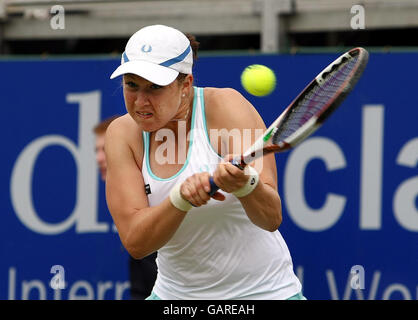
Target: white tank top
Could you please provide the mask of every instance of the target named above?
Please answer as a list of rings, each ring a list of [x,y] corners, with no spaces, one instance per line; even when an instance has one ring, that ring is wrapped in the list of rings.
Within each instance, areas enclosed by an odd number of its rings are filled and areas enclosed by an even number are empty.
[[[207,205],[191,209],[173,236],[166,245],[159,249],[157,259],[158,274],[153,290],[155,294],[164,300],[189,299],[197,300],[264,299],[286,299],[300,292],[302,286],[294,273],[291,257],[286,244],[279,231],[269,232],[258,227],[249,220],[239,200],[231,194],[222,192],[226,197],[225,201],[210,200]],[[142,170],[144,180],[151,192],[148,196],[149,206],[157,205],[167,198],[172,187],[195,173],[206,171],[213,173],[221,159],[211,146],[207,133],[203,89],[195,87],[190,138],[187,159],[179,172],[170,178],[162,179],[152,172],[149,162],[149,133],[144,133],[144,156]]]

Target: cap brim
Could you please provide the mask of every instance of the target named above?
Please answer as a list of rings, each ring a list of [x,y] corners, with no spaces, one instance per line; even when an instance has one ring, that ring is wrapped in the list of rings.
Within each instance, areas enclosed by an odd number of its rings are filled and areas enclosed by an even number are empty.
[[[158,85],[164,86],[168,85],[174,81],[177,77],[179,73],[178,71],[156,64],[144,61],[140,61],[129,61],[121,65],[114,71],[110,77],[112,79],[124,74],[131,73],[139,76],[149,81]]]

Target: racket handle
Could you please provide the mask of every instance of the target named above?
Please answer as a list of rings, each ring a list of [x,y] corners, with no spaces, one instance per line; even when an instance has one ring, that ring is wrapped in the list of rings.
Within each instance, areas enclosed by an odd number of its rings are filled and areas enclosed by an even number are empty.
[[[211,196],[213,196],[219,189],[219,188],[214,181],[212,175],[209,179],[210,186],[210,190],[208,194]],[[232,161],[231,159],[231,163],[235,166],[241,169],[242,170],[244,169],[239,161],[233,159]]]
[[[214,181],[212,175],[209,179],[210,186],[210,190],[209,195],[212,196],[219,190],[219,188]]]

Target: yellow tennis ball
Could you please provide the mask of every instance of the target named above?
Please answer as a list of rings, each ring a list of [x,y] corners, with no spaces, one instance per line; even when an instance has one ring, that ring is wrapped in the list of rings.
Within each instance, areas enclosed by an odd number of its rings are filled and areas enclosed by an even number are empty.
[[[251,94],[255,96],[265,96],[271,93],[275,89],[276,85],[276,77],[274,71],[264,65],[254,64],[245,68],[241,75],[241,83],[245,90]]]

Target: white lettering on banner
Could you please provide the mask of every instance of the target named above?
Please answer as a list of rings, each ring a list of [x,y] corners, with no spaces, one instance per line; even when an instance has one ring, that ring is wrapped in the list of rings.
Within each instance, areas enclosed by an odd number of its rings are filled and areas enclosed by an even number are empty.
[[[113,286],[113,283],[110,281],[100,282],[99,280],[97,287],[97,300],[104,300],[106,292],[111,290]]]
[[[363,291],[359,288],[353,289],[351,282],[353,278],[353,274],[350,269],[343,297],[342,296],[343,300],[350,300],[351,294],[353,290],[357,296],[357,300],[364,300],[364,296]],[[336,282],[333,270],[326,270],[326,276],[328,283],[330,291],[331,297],[334,300],[339,300],[339,296]],[[373,276],[372,282],[371,284],[371,288],[369,292],[368,300],[375,300],[376,298],[377,290],[381,275],[381,271],[376,271]]]
[[[362,141],[361,164],[360,219],[360,228],[366,230],[377,230],[381,229],[381,219],[382,187],[383,153],[384,112],[384,105],[364,105],[363,110]]]
[[[296,269],[296,275],[300,282],[302,286],[303,289],[304,285],[304,270],[302,266],[298,266]]]
[[[41,280],[33,280],[29,281],[22,281],[22,300],[29,300],[29,296],[30,292],[34,289],[38,289],[37,290],[39,294],[39,300],[46,300],[46,290],[45,286],[42,282]]]
[[[382,299],[384,300],[388,300],[390,299],[392,294],[397,291],[401,293],[404,298],[404,300],[411,300],[412,298],[411,294],[406,286],[401,284],[395,283],[386,288],[386,290],[384,291]]]
[[[401,226],[410,231],[418,232],[418,209],[416,206],[415,202],[418,196],[418,176],[408,179],[400,184],[396,191],[394,196],[393,207],[394,214],[396,219]],[[414,138],[404,145],[398,155],[396,162],[399,165],[411,168],[416,168],[418,165],[418,138]]]
[[[333,141],[327,138],[314,137],[307,140],[292,151],[287,161],[284,173],[284,195],[288,212],[294,223],[304,230],[317,232],[331,228],[341,217],[345,208],[346,198],[342,196],[329,193],[322,208],[316,210],[309,207],[306,201],[304,190],[304,183],[306,167],[311,160],[316,158],[324,161],[328,171],[341,169],[346,166],[345,159],[342,149]],[[384,105],[363,105],[362,126],[360,187],[360,203],[359,224],[360,230],[381,230],[382,224],[383,158],[384,132]],[[418,232],[418,209],[415,202],[418,196],[418,175],[401,183],[394,193],[393,206],[394,215],[399,225],[409,231]],[[413,138],[404,145],[399,153],[396,161],[398,165],[414,168],[418,167],[418,138]]]
[[[344,210],[347,199],[343,196],[331,193],[327,195],[325,203],[320,209],[313,209],[309,207],[306,201],[304,191],[304,178],[307,165],[311,160],[316,158],[323,160],[326,165],[328,171],[341,169],[346,167],[346,163],[344,155],[341,149],[336,143],[331,140],[326,138],[315,137],[307,140],[297,147],[289,156],[285,170],[284,183],[284,194],[289,215],[295,223],[301,228],[308,231],[322,231],[331,227],[337,222]]]
[[[7,282],[9,283],[8,288],[8,300],[15,300],[16,298],[16,289],[15,285],[16,281],[16,269],[14,268],[9,268],[9,272],[8,277],[9,281]]]
[[[372,280],[367,298],[367,300],[389,300],[396,291],[402,296],[404,300],[411,300],[412,296],[411,292],[407,286],[403,284],[397,283],[393,283],[382,289],[382,296],[379,298],[377,294],[382,272],[378,270],[373,273]],[[331,297],[334,300],[339,300],[339,297],[335,278],[333,270],[326,270],[326,276],[328,283],[330,291]],[[350,300],[352,292],[353,291],[356,293],[357,300],[365,300],[363,292],[365,290],[356,289],[354,290],[350,285],[351,277],[349,275],[343,297],[342,296],[343,300]],[[418,285],[417,287],[417,300],[418,298]]]
[[[45,282],[40,279],[34,279],[28,280],[22,279],[18,279],[18,273],[16,267],[10,267],[8,274],[8,300],[35,300],[33,299],[42,300],[48,299],[59,300],[63,299],[74,300],[102,300],[107,299],[122,300],[130,288],[130,281],[115,282],[109,281],[98,281],[96,285],[93,283],[86,280],[78,280],[70,285],[65,284],[65,289],[53,289],[47,281]],[[19,296],[19,292],[22,294]]]
[[[94,155],[94,135],[91,128],[100,120],[101,94],[99,90],[85,93],[68,93],[66,102],[79,104],[79,116],[78,145],[65,136],[57,135],[48,135],[36,138],[24,148],[18,156],[12,171],[10,186],[12,204],[17,217],[26,227],[35,232],[48,235],[61,234],[74,225],[77,233],[87,233],[117,231],[114,224],[111,229],[108,223],[98,221],[98,191],[97,166]],[[346,159],[341,147],[329,138],[319,137],[312,137],[293,150],[289,155],[284,172],[284,195],[288,212],[294,223],[306,231],[317,232],[327,230],[337,223],[344,211],[347,200],[345,196],[328,192],[322,207],[314,210],[307,204],[304,187],[306,168],[311,160],[316,159],[323,161],[328,171],[340,170],[346,167]],[[33,206],[32,180],[36,161],[42,150],[51,145],[65,148],[74,158],[77,169],[76,203],[72,212],[62,221],[51,223],[42,220]],[[361,230],[380,230],[382,226],[383,153],[384,137],[384,105],[363,105],[362,121],[359,226]],[[399,225],[412,232],[418,232],[418,209],[415,202],[418,195],[418,175],[402,182],[395,191],[393,201],[394,216]],[[402,147],[397,158],[397,165],[415,169],[418,164],[418,138],[413,138]]]
[[[74,285],[70,288],[69,293],[69,300],[94,300],[94,291],[91,285],[86,281],[78,281],[74,283]],[[84,290],[85,294],[82,294]]]
[[[79,114],[78,147],[67,137],[56,135],[49,135],[37,138],[24,148],[18,157],[14,166],[11,177],[11,201],[17,216],[22,223],[31,230],[38,233],[52,235],[62,233],[75,224],[77,233],[96,232],[105,232],[109,231],[109,224],[102,222],[98,222],[97,198],[98,192],[97,165],[95,161],[94,146],[94,135],[92,128],[98,123],[100,116],[101,95],[100,91],[77,94],[71,93],[67,95],[67,103],[79,103]],[[74,158],[77,166],[77,179],[76,202],[73,212],[63,221],[59,223],[48,223],[40,219],[33,205],[32,196],[32,180],[35,163],[38,156],[43,149],[52,144],[66,148]]]

